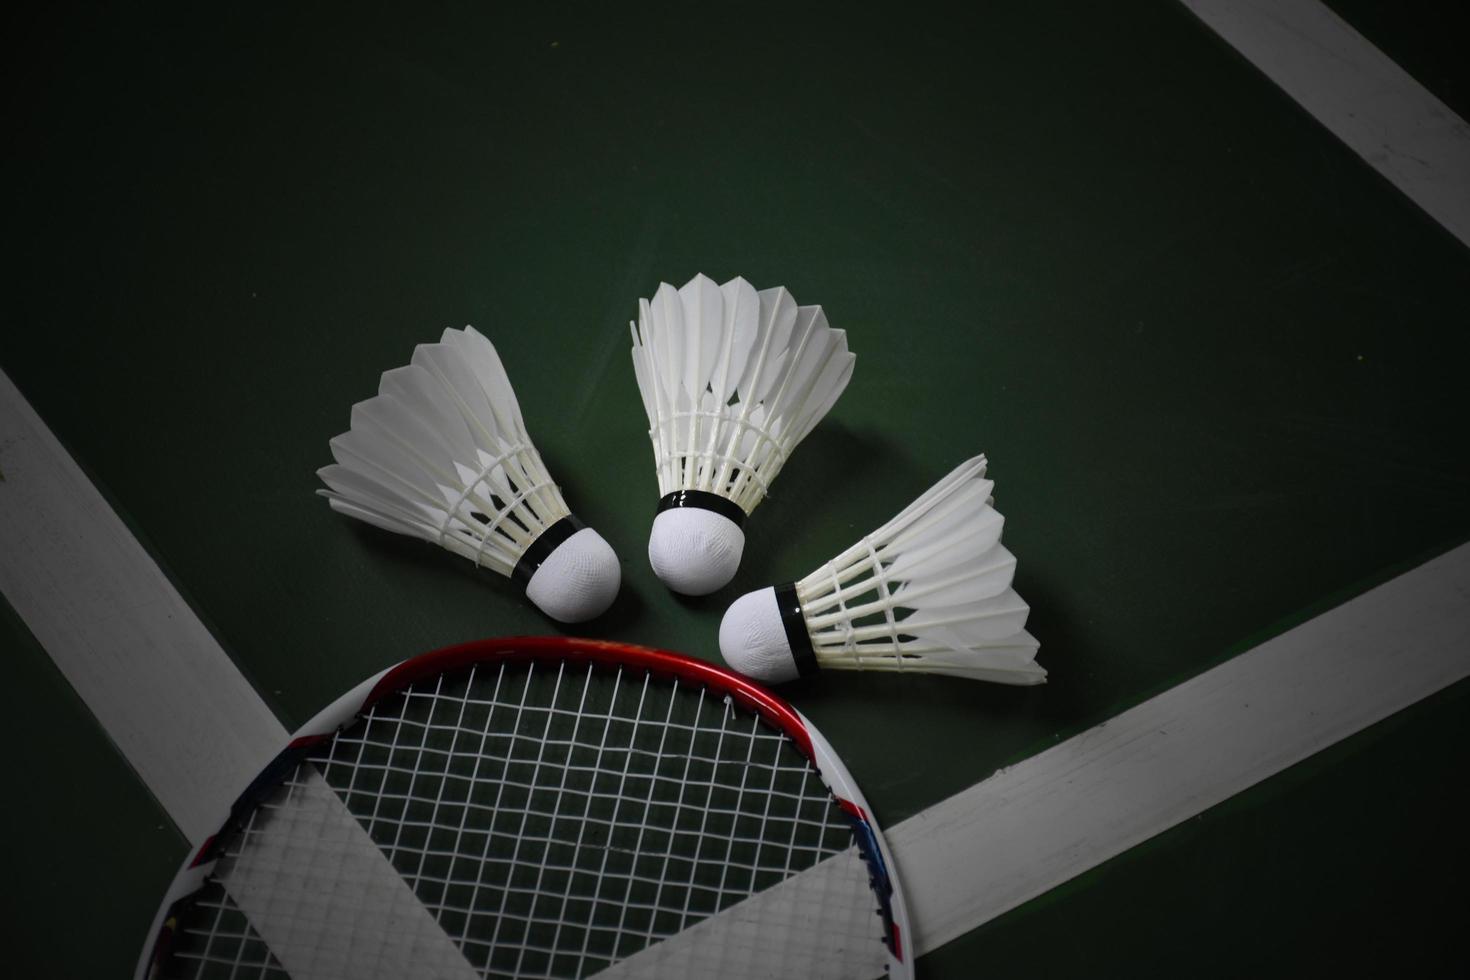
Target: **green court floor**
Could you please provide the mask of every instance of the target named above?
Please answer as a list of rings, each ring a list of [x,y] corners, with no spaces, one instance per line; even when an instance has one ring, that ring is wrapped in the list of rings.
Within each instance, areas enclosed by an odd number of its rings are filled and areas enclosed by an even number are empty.
[[[956,14],[683,7],[515,13],[488,6],[309,10],[53,8],[27,13],[6,42],[11,147],[0,365],[139,537],[289,730],[356,681],[403,657],[470,638],[556,630],[500,580],[430,547],[346,521],[313,495],[330,439],[386,370],[447,327],[471,323],[493,340],[516,386],[527,423],[574,510],[620,552],[625,589],[609,616],[577,631],[719,658],[715,633],[724,605],[746,590],[800,575],[883,521],[961,460],[985,451],[1049,684],[1014,690],[931,677],[828,676],[786,692],[841,752],[885,824],[909,816],[1470,538],[1465,366],[1470,360],[1470,253],[1175,2],[1126,5],[1002,4]],[[919,960],[921,977],[1436,973],[1463,961],[1468,684],[1462,682]],[[859,357],[852,384],[749,521],[745,564],[731,587],[701,601],[669,595],[643,557],[657,490],[628,348],[637,298],[698,273],[789,287],[801,303],[821,303]],[[186,844],[11,609],[3,607],[0,648],[15,686],[0,727],[15,770],[2,819],[17,976],[126,976]],[[1467,74],[1442,53],[1445,29],[1346,0],[1331,5],[1463,113]]]

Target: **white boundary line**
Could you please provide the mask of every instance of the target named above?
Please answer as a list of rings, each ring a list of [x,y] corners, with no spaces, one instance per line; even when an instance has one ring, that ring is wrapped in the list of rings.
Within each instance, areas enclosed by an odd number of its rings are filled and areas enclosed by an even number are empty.
[[[220,827],[236,797],[286,744],[288,734],[174,587],[4,373],[0,371],[0,589],[188,840],[197,847]],[[341,801],[321,785],[312,835],[337,842],[334,860],[311,866],[296,860],[298,894],[263,896],[251,887],[252,866],[238,862],[226,885],[276,955],[297,980],[350,976],[402,976],[403,957],[411,955],[419,976],[467,978],[476,974]],[[335,908],[356,904],[382,926],[368,935],[347,934],[339,944],[319,941],[328,918],[315,921],[310,943],[301,941],[301,912],[331,895]]]
[[[886,831],[907,899],[914,944],[922,955],[1232,796],[1293,764],[1470,674],[1470,545],[1464,545],[1030,759],[1010,767]],[[804,893],[840,896],[841,864],[831,858],[800,876]],[[728,911],[727,930],[737,932],[743,919],[769,921],[773,911],[755,906],[783,898],[771,889]],[[850,956],[838,974],[869,977]]]
[[[286,731],[160,569],[4,373],[0,375],[0,589],[186,838],[196,846],[217,830],[235,798],[286,743]]]
[[[1315,0],[1180,0],[1192,12],[1347,145],[1465,245],[1470,246],[1470,126],[1328,8]]]
[[[1464,545],[1034,757],[1006,769],[889,830],[888,838],[905,885],[920,952],[929,951],[1470,674],[1470,545]]]
[[[889,830],[888,837],[910,904],[917,949],[928,951],[1470,673],[1470,544],[1422,566],[1090,730],[998,774]],[[212,832],[236,793],[284,741],[285,732],[161,572],[5,376],[0,377],[0,587],[191,841]]]

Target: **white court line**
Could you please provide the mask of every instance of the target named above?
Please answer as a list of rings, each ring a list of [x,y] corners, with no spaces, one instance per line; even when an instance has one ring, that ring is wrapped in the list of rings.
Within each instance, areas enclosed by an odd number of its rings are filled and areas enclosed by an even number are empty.
[[[188,605],[4,373],[0,371],[0,589],[188,840],[196,847],[219,829],[236,797],[286,743],[287,733]],[[371,909],[380,928],[370,937],[348,935],[342,943],[302,942],[292,931],[293,916],[271,912],[292,896],[263,898],[250,886],[251,865],[239,863],[227,887],[295,980],[376,975],[348,967],[381,949],[372,960],[393,977],[390,947],[413,952],[420,976],[463,978],[477,975],[338,798],[322,788],[314,835],[337,841],[337,862],[319,867],[298,866],[302,895],[317,898],[349,892],[357,905]],[[395,937],[409,937],[395,948]]]
[[[915,947],[926,953],[1470,674],[1470,545],[1464,545],[1030,759],[1000,772],[886,831],[907,900]],[[836,895],[841,865],[831,859],[807,871],[806,889]],[[746,900],[726,927],[737,932],[742,920],[768,921],[773,912],[758,906],[781,898],[768,891]],[[847,961],[843,974],[867,977],[856,960]]]
[[[1470,545],[1464,545],[1028,760],[1006,769],[887,831],[904,884],[919,949],[929,951],[1470,674]]]
[[[235,798],[285,744],[288,734],[159,568],[4,373],[0,376],[0,590],[191,844],[198,845],[217,830]]]
[[[1180,0],[1190,10],[1335,135],[1463,243],[1470,247],[1470,126],[1328,8],[1315,0]]]
[[[919,952],[928,951],[1470,673],[1470,544],[1418,568],[1025,762],[1020,763],[890,829],[888,836],[908,898]],[[136,766],[190,835],[211,831],[232,797],[279,745],[284,732],[165,578],[5,377],[0,376],[0,587]],[[178,720],[169,738],[148,734],[161,714]],[[173,778],[156,752],[187,768],[189,778]]]

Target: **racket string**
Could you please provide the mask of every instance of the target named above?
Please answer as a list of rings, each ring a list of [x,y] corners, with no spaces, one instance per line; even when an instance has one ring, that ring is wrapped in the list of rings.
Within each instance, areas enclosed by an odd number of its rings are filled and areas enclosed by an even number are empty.
[[[317,778],[328,784],[481,976],[586,977],[852,846],[851,828],[813,768],[786,736],[750,712],[697,686],[562,664],[488,667],[430,679],[375,705],[322,746],[243,827],[229,852],[250,848],[295,806],[305,784]],[[284,976],[258,939],[259,957],[250,951],[249,925],[221,891],[205,952],[221,963],[229,952],[243,969],[220,976]]]

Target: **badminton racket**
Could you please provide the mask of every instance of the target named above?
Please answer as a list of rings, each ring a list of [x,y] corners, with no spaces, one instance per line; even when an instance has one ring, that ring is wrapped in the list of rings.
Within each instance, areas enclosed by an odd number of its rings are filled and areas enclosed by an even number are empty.
[[[849,977],[854,960],[871,976],[912,977],[910,929],[893,863],[872,812],[829,744],[799,712],[762,688],[724,669],[682,655],[616,643],[551,637],[479,641],[405,660],[357,686],[303,727],[242,794],[217,833],[188,857],[161,905],[136,973],[137,978],[554,977]],[[830,874],[800,874],[827,861]]]

